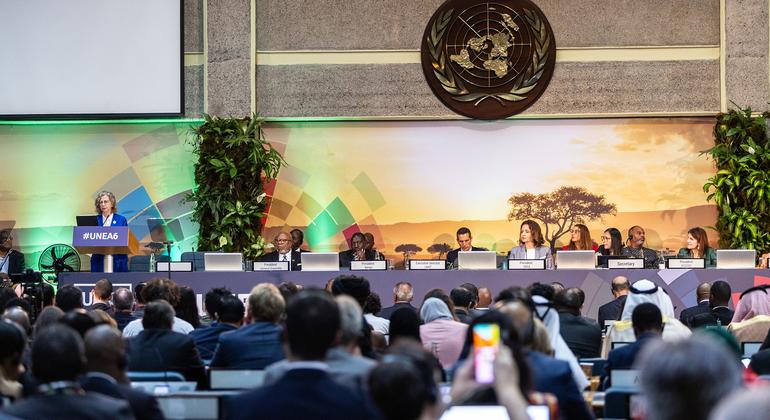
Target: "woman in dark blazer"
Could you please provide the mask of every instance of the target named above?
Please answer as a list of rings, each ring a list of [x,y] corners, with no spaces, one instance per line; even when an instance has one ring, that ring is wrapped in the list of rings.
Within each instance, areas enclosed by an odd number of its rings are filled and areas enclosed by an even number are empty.
[[[716,254],[714,249],[709,246],[707,234],[705,230],[699,227],[694,227],[688,231],[687,244],[686,248],[681,248],[678,253],[678,258],[701,258],[705,259],[705,267],[710,268],[716,267]]]
[[[544,246],[544,239],[541,232],[540,226],[533,220],[526,220],[521,224],[520,231],[520,237],[519,246],[513,248],[509,254],[509,259],[545,259],[547,269],[553,269],[553,264],[552,255],[550,247]]]
[[[97,222],[99,226],[107,226],[111,227],[128,226],[127,219],[123,216],[117,213],[116,200],[114,194],[108,191],[101,191],[97,196],[95,200],[95,207],[97,214]],[[113,257],[113,272],[128,272],[128,256],[125,254],[115,254]],[[93,254],[91,257],[91,272],[104,272],[104,255],[100,254]]]

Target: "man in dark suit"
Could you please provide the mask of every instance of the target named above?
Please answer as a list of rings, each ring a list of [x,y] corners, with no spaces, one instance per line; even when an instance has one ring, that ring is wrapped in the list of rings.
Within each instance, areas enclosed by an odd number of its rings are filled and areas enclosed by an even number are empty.
[[[100,325],[88,331],[85,340],[85,344],[87,363],[87,372],[81,377],[79,381],[84,390],[101,394],[128,402],[136,419],[163,419],[164,417],[154,396],[145,393],[130,387],[126,375],[126,345],[119,331],[108,325]]]
[[[306,252],[310,252],[302,247],[304,240],[304,236],[303,232],[299,229],[292,229],[290,233],[292,240],[292,248],[295,252],[299,253]]]
[[[385,260],[385,255],[376,250],[375,243],[375,239],[372,233],[367,232],[363,234],[366,240],[365,250],[373,252],[376,254],[376,259],[381,260]]]
[[[621,315],[623,306],[630,289],[630,285],[627,278],[623,276],[616,276],[611,283],[611,290],[614,300],[600,307],[598,311],[598,323],[601,329],[605,330],[605,321],[611,320],[614,321],[619,320]]]
[[[143,330],[137,335],[128,340],[128,371],[174,371],[182,373],[188,381],[197,381],[200,388],[205,386],[205,368],[192,338],[188,335],[172,331],[172,326],[174,322],[175,312],[168,302],[161,300],[155,300],[146,305],[142,322]]]
[[[133,293],[125,288],[120,288],[113,293],[113,302],[115,311],[112,315],[117,324],[117,328],[122,332],[126,325],[137,318],[133,313],[133,304],[134,300]]]
[[[389,320],[393,312],[401,308],[409,308],[417,312],[417,308],[416,308],[410,304],[413,299],[413,286],[408,282],[398,282],[393,289],[393,295],[394,305],[383,309],[380,313],[380,316]]]
[[[7,275],[12,274],[16,274],[24,272],[25,267],[24,254],[13,249],[11,229],[0,230],[0,279],[7,278]]]
[[[196,329],[190,333],[203,360],[211,360],[219,342],[219,338],[222,333],[237,330],[242,324],[245,310],[243,302],[235,295],[223,296],[217,307],[215,314],[215,321],[208,327]]]
[[[332,380],[323,361],[337,336],[340,325],[340,312],[334,300],[326,293],[319,291],[303,291],[292,299],[286,310],[286,339],[290,355],[286,373],[273,384],[264,386],[232,398],[226,404],[225,419],[250,419],[255,418],[286,419],[303,419],[322,418],[326,420],[359,418],[364,419],[377,417],[370,405],[362,394],[342,386]]]
[[[4,409],[3,413],[14,418],[33,419],[108,419],[112,420],[135,419],[127,402],[95,393],[86,393],[75,380],[84,370],[86,362],[83,342],[77,332],[65,325],[55,324],[46,327],[39,331],[33,343],[31,355],[33,375],[41,384],[38,388],[38,394],[23,400]]]
[[[557,293],[554,298],[554,304],[559,314],[560,324],[560,333],[562,337],[577,358],[588,358],[599,357],[601,352],[602,336],[601,330],[595,322],[589,320],[581,315],[581,291],[576,288],[568,288],[561,292]]]
[[[487,248],[476,247],[472,246],[472,238],[471,231],[466,227],[462,227],[456,231],[456,238],[459,248],[453,250],[447,253],[447,263],[453,267],[457,268],[457,260],[459,251],[487,251]]]
[[[219,337],[219,343],[211,362],[211,367],[218,367],[236,369],[263,369],[275,362],[284,359],[284,355],[281,340],[282,328],[277,324],[284,312],[285,302],[278,288],[272,284],[262,283],[253,288],[249,297],[249,324],[233,331],[223,333]]]
[[[274,238],[275,251],[266,254],[260,257],[260,261],[268,262],[285,261],[290,262],[290,271],[301,271],[301,260],[300,253],[293,250],[292,247],[293,245],[291,236],[285,232],[281,232]]]
[[[473,294],[467,289],[463,287],[456,287],[451,290],[450,297],[455,307],[454,315],[458,318],[459,321],[466,324],[470,324],[473,318],[470,313],[471,307],[473,303]]]
[[[690,323],[692,329],[705,326],[717,326],[715,325],[728,326],[731,322],[735,311],[728,309],[728,304],[731,297],[731,287],[727,282],[719,280],[714,282],[710,287],[709,301],[710,311],[692,317]]]
[[[710,283],[705,282],[698,285],[696,292],[698,305],[684,309],[680,314],[680,320],[685,326],[691,327],[691,319],[697,315],[709,312]]]
[[[364,234],[360,232],[355,232],[350,239],[350,249],[339,253],[339,263],[341,268],[350,268],[350,261],[373,261],[378,259],[379,257],[378,253],[372,249],[367,249],[366,246],[367,242]]]
[[[647,302],[639,305],[635,308],[632,314],[632,324],[636,338],[634,342],[610,351],[605,368],[602,381],[603,383],[613,369],[631,369],[636,361],[637,356],[644,347],[655,340],[660,338],[663,331],[663,323],[661,311],[655,304]],[[611,385],[607,379],[607,387]]]

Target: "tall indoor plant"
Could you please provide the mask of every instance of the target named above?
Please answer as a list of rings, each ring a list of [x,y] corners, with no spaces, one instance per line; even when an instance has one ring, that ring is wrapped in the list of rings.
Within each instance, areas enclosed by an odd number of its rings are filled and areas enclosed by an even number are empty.
[[[198,250],[219,250],[227,252],[242,252],[247,259],[254,259],[262,254],[265,243],[261,236],[261,220],[265,215],[267,201],[263,190],[265,183],[277,177],[279,169],[285,162],[281,155],[265,140],[262,129],[264,120],[255,115],[245,118],[223,118],[204,115],[204,124],[194,128],[191,143],[198,159],[194,169],[196,189],[186,198],[194,203],[193,219],[199,223]]]
[[[718,209],[718,217],[716,228],[720,235],[720,247],[756,249],[761,253],[770,251],[770,161],[770,144],[768,140],[767,119],[770,113],[766,112],[760,115],[753,115],[750,108],[734,110],[718,115],[714,130],[715,146],[704,152],[714,160],[717,171],[702,188],[708,193],[707,200],[715,203]]]

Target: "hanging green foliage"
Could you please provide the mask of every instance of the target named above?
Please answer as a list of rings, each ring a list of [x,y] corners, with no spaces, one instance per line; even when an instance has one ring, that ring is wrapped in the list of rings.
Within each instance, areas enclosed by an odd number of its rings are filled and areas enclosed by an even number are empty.
[[[767,202],[770,198],[770,144],[768,140],[767,119],[770,113],[766,112],[754,117],[750,108],[740,110],[731,110],[727,113],[718,115],[714,130],[715,146],[703,153],[707,154],[714,160],[717,171],[702,188],[708,195],[706,200],[715,202],[718,209],[718,219],[715,227],[720,235],[720,247],[726,248],[757,249],[758,253],[770,252],[770,207]]]
[[[194,203],[193,219],[199,223],[198,249],[207,251],[242,252],[246,259],[255,259],[263,253],[265,243],[261,235],[261,219],[265,217],[266,201],[263,189],[265,183],[277,177],[280,167],[286,163],[280,154],[265,139],[261,127],[265,120],[255,116],[239,119],[214,117],[204,114],[204,123],[193,129],[193,137],[190,142],[198,159],[194,167],[196,187],[186,200]]]

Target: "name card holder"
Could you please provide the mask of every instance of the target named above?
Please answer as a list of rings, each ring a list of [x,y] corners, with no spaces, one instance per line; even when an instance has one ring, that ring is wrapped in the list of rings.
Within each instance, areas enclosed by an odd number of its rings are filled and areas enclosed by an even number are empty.
[[[290,261],[273,261],[269,262],[261,261],[254,261],[253,264],[253,271],[290,271]]]
[[[383,271],[387,270],[387,260],[375,260],[373,261],[350,261],[350,271]]]
[[[191,261],[181,261],[173,262],[157,261],[156,264],[156,272],[169,272],[167,271],[176,272],[192,272],[193,270]],[[170,263],[170,268],[168,267]]]
[[[409,270],[446,270],[446,260],[427,260],[413,259],[409,261]]]
[[[701,258],[667,258],[666,261],[666,268],[673,269],[705,269],[705,259]]]
[[[608,260],[608,269],[644,269],[644,258],[630,258],[628,259],[612,259]]]
[[[507,270],[546,270],[546,261],[543,259],[508,259]]]

